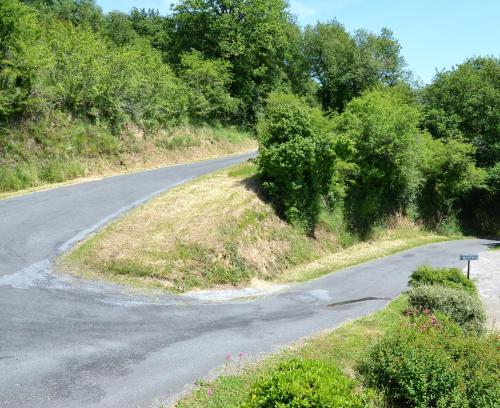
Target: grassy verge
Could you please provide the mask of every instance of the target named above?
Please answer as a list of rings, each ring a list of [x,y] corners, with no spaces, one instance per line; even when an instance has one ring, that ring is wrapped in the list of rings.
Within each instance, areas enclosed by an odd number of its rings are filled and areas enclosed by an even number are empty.
[[[242,371],[230,366],[225,369],[229,372],[212,381],[199,381],[195,390],[175,404],[175,408],[235,408],[240,406],[247,396],[253,383],[265,372],[269,371],[279,363],[292,358],[312,359],[341,367],[343,372],[349,377],[354,378],[355,367],[359,362],[369,346],[385,333],[399,326],[403,318],[402,312],[406,309],[407,304],[405,296],[401,296],[381,311],[342,326],[334,330],[320,334],[290,348],[277,355],[271,356],[258,363],[251,365]],[[372,405],[376,405],[379,399],[378,395],[372,393],[369,401]]]
[[[163,288],[177,292],[200,288],[249,285],[256,281],[281,282],[300,281],[317,277],[326,273],[422,244],[445,240],[449,238],[433,234],[403,219],[394,219],[391,223],[376,229],[370,242],[358,242],[354,236],[345,229],[341,215],[324,210],[314,238],[279,218],[272,207],[264,198],[255,177],[255,166],[249,163],[203,177],[193,182],[178,187],[126,215],[77,247],[60,261],[61,267],[92,278],[104,278],[145,287]]]
[[[43,131],[34,129],[17,130],[5,138],[0,138],[0,199],[15,195],[31,192],[66,184],[84,181],[102,176],[107,176],[148,169],[169,165],[213,158],[240,153],[256,149],[257,145],[251,134],[235,128],[221,128],[182,126],[170,131],[158,131],[147,135],[139,129],[127,127],[119,137],[111,134],[107,129],[87,124],[64,122],[52,128],[44,126]]]

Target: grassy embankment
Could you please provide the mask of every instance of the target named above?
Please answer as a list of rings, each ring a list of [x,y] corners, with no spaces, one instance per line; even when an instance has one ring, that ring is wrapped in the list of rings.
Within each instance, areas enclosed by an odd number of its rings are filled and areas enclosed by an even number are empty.
[[[314,239],[301,230],[288,224],[277,216],[272,206],[266,201],[255,177],[255,165],[244,164],[236,167],[203,177],[185,185],[180,186],[144,205],[104,229],[77,247],[60,261],[62,267],[91,278],[103,278],[122,283],[131,283],[137,286],[167,289],[176,292],[200,288],[250,285],[259,281],[274,282],[301,281],[314,278],[326,273],[422,244],[444,240],[448,238],[427,231],[405,220],[395,220],[389,225],[375,229],[370,242],[361,242],[351,233],[346,230],[340,215],[323,211]]]
[[[207,159],[254,150],[258,146],[252,134],[233,128],[222,128],[182,126],[170,131],[158,131],[147,134],[137,128],[128,127],[118,136],[113,135],[107,128],[59,118],[52,125],[46,124],[39,125],[29,124],[24,127],[7,130],[0,137],[0,199],[21,193],[47,188],[59,183],[76,182],[98,176],[105,176],[180,163]]]
[[[252,384],[264,373],[273,369],[278,363],[292,358],[311,359],[333,365],[342,368],[343,373],[356,380],[356,366],[360,363],[368,348],[385,333],[397,328],[404,318],[403,313],[407,306],[406,298],[402,296],[389,304],[385,309],[373,314],[342,326],[332,331],[321,333],[285,350],[278,354],[272,355],[257,363],[249,363],[244,369],[239,367],[239,361],[227,365],[224,373],[213,381],[198,381],[196,389],[176,403],[176,408],[237,408],[248,397]],[[372,391],[367,393],[367,406],[378,406],[381,399],[380,395]]]

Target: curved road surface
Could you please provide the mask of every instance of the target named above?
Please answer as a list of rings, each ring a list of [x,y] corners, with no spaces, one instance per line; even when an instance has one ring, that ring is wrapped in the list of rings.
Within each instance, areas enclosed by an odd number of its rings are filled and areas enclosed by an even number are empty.
[[[156,397],[167,401],[194,381],[224,363],[224,356],[229,352],[236,354],[241,351],[251,355],[270,351],[307,335],[379,309],[404,289],[410,272],[418,265],[425,262],[437,265],[456,265],[459,253],[483,251],[491,241],[472,240],[433,244],[360,265],[258,300],[207,303],[186,297],[164,296],[155,297],[133,294],[118,286],[55,276],[50,271],[51,260],[74,243],[128,209],[186,180],[247,159],[250,154],[108,178],[17,197],[0,200],[0,407],[26,408],[119,407],[149,407]],[[381,299],[355,303],[348,303],[332,308],[328,304],[372,296]]]

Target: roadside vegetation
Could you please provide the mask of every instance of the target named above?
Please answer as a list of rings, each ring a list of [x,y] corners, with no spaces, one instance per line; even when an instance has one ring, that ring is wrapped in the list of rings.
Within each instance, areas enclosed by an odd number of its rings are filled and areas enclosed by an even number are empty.
[[[292,224],[281,218],[269,201],[257,175],[257,166],[253,163],[246,163],[199,179],[174,189],[131,212],[77,247],[59,262],[63,268],[95,278],[102,278],[142,286],[164,288],[177,292],[182,292],[190,289],[257,284],[261,281],[270,282],[288,282],[304,280],[418,245],[445,240],[449,237],[428,231],[405,218],[395,217],[375,227],[369,241],[364,242],[348,228],[342,215],[322,204],[313,236],[300,225]]]
[[[314,235],[324,203],[345,218],[347,227],[366,240],[375,226],[398,214],[438,231],[477,233],[494,236],[499,235],[499,211],[495,211],[500,189],[499,140],[499,58],[492,56],[470,58],[450,70],[438,73],[430,85],[420,87],[406,67],[400,44],[387,27],[376,33],[361,29],[349,33],[339,21],[322,22],[303,28],[298,25],[286,0],[238,0],[232,1],[182,0],[173,5],[169,16],[160,16],[157,11],[133,8],[130,13],[112,12],[104,15],[94,0],[3,0],[0,9],[0,192],[13,191],[84,176],[152,166],[239,151],[255,147],[250,137],[257,135],[259,146],[258,173],[276,211],[287,221]]]
[[[494,408],[500,403],[500,387],[498,383],[500,372],[499,334],[489,332],[483,327],[484,313],[474,290],[467,285],[455,290],[442,284],[441,271],[423,267],[412,275],[410,294],[400,296],[381,311],[342,326],[328,333],[321,334],[260,362],[250,362],[243,369],[241,362],[226,363],[225,374],[212,381],[199,381],[195,390],[174,405],[178,408],[225,408],[293,406],[300,407],[439,407],[444,406]],[[461,312],[456,309],[457,304],[452,297],[441,297],[438,303],[428,298],[415,296],[415,292],[431,290],[438,292],[455,291],[464,297]],[[446,272],[450,282],[462,281],[462,271],[450,269]],[[462,311],[466,309],[471,310],[470,318],[476,325],[464,324]],[[428,271],[425,286],[420,286],[422,270]]]
[[[30,124],[30,130],[23,129],[7,132],[8,151],[3,157],[4,163],[11,163],[0,169],[0,198],[10,196],[21,190],[30,191],[73,180],[95,176],[104,176],[174,164],[212,158],[251,151],[256,148],[255,137],[250,133],[234,128],[221,128],[184,125],[169,131],[163,130],[146,137],[139,128],[130,128],[123,131],[119,141],[106,129],[80,123],[66,124],[52,122],[49,129],[43,129],[44,124]],[[26,131],[39,132],[44,139],[44,146],[37,146],[20,134]],[[97,140],[98,146],[88,146]]]

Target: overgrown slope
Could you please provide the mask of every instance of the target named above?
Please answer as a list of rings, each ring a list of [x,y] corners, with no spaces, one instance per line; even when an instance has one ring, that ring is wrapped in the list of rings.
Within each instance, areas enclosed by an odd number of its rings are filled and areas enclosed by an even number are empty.
[[[250,284],[254,278],[269,281],[294,281],[313,278],[327,272],[423,243],[446,239],[426,232],[404,220],[394,221],[393,225],[377,228],[370,242],[358,242],[354,236],[346,231],[340,215],[323,210],[314,238],[279,218],[273,208],[265,199],[254,174],[254,164],[245,164],[197,180],[176,188],[125,216],[82,244],[62,260],[62,265],[74,272],[84,273],[88,276],[162,287],[177,291],[218,286],[236,286]]]
[[[130,125],[116,137],[106,127],[93,125],[61,115],[39,123],[27,122],[19,129],[12,129],[0,134],[0,192],[8,192],[42,186],[46,184],[63,182],[77,178],[99,175],[106,175],[155,167],[182,162],[205,159],[252,150],[256,148],[256,141],[250,133],[241,131],[236,128],[222,128],[182,126],[170,131],[159,131],[149,133]]]

